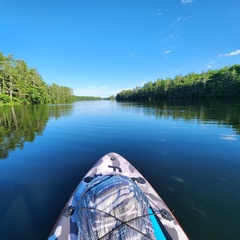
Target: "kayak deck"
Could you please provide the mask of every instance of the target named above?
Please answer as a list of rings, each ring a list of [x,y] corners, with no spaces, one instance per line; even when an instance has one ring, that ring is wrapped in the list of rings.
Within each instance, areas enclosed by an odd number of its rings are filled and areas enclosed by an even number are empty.
[[[61,240],[65,239],[74,240],[78,240],[78,228],[76,216],[74,212],[77,205],[86,189],[93,180],[99,176],[116,175],[120,175],[125,176],[131,179],[131,181],[135,183],[148,199],[149,206],[148,213],[150,217],[152,226],[154,227],[155,238],[148,238],[151,239],[171,239],[175,240],[180,239],[188,239],[188,238],[175,218],[165,203],[148,182],[137,170],[134,166],[129,163],[124,157],[116,153],[109,153],[104,156],[91,168],[77,187],[64,208],[50,235],[49,240]]]

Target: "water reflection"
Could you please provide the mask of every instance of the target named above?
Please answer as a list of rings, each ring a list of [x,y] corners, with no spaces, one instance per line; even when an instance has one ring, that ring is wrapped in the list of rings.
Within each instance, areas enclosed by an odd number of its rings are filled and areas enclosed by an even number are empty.
[[[175,120],[194,121],[200,122],[205,124],[210,123],[227,126],[233,128],[237,134],[240,134],[240,101],[235,99],[225,100],[227,99],[204,99],[178,100],[167,100],[159,102],[119,102],[115,105],[109,105],[108,108],[120,107],[122,109],[137,113],[140,113],[149,116],[155,116],[157,119],[168,118]],[[49,119],[53,118],[57,119],[61,117],[69,116],[73,113],[74,104],[64,104],[60,105],[47,105],[25,106],[5,106],[0,109],[0,159],[4,159],[8,158],[10,152],[15,150],[16,148],[23,149],[25,142],[33,142],[37,135],[42,135],[43,132]],[[221,135],[221,140],[232,141],[237,140],[236,135],[226,136],[228,135]]]
[[[71,114],[73,106],[69,104],[70,105],[51,105],[19,106],[5,106],[1,108],[0,113],[0,159],[4,159],[8,157],[10,152],[16,149],[16,148],[23,149],[25,142],[34,142],[36,135],[42,135],[47,123],[50,118],[59,118],[63,116],[67,116]]]
[[[135,111],[140,112],[148,116],[154,116],[157,118],[163,118],[182,119],[186,121],[196,121],[204,123],[212,123],[221,125],[225,125],[233,128],[236,132],[236,134],[240,134],[240,99],[182,99],[174,99],[172,100],[166,100],[158,102],[120,102],[121,107],[125,109],[131,108],[131,111]],[[231,140],[230,139],[234,140],[236,137],[225,136],[225,139]],[[221,137],[224,138],[224,136]]]
[[[0,239],[46,239],[66,201],[80,180],[98,158],[110,151],[115,151],[129,159],[149,181],[167,203],[191,239],[238,239],[238,218],[240,212],[238,208],[240,179],[239,174],[240,164],[239,160],[240,150],[239,144],[240,122],[240,102],[232,100],[183,100],[140,103],[112,102],[108,101],[94,102],[79,102],[69,105],[6,107],[0,109],[0,150],[3,157],[10,155],[7,161],[1,161],[0,172],[1,205],[0,212]],[[229,232],[224,231],[227,219],[232,219],[228,226]],[[16,151],[9,155],[16,148],[24,148],[24,151]],[[25,144],[34,140],[34,144]],[[43,137],[36,136],[44,133]]]

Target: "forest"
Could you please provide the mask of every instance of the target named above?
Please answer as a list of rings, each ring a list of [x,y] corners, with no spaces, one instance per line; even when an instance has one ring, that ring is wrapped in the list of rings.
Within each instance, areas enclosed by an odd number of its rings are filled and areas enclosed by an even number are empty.
[[[74,98],[74,101],[88,101],[101,100],[101,97],[87,96],[74,96],[73,100]]]
[[[54,103],[58,103],[73,102],[73,92],[71,88],[64,86],[60,86],[56,84],[49,85],[45,83],[40,75],[35,68],[29,68],[24,60],[15,60],[12,55],[4,56],[2,52],[0,52],[0,105],[12,103],[13,104],[19,103],[20,104],[37,104]]]
[[[116,100],[144,101],[166,99],[188,98],[229,97],[240,97],[240,63],[232,66],[222,68],[218,70],[209,70],[200,74],[196,73],[190,73],[185,76],[179,75],[175,76],[175,78],[158,79],[154,82],[149,82],[145,84],[141,87],[136,87],[130,90],[124,90],[116,95]]]

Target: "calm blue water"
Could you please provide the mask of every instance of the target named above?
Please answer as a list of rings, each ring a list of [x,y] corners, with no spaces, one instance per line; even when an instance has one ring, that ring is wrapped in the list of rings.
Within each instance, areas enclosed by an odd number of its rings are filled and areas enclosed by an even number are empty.
[[[0,203],[0,240],[15,239],[35,240],[46,239],[66,202],[78,183],[94,163],[106,153],[113,151],[122,155],[132,163],[150,182],[172,211],[189,237],[193,239],[238,239],[240,234],[239,226],[240,218],[240,107],[239,101],[226,102],[222,100],[216,101],[199,101],[193,102],[181,101],[154,103],[118,103],[114,101],[80,102],[64,105],[6,107],[1,109],[0,118],[0,188],[1,192]]]

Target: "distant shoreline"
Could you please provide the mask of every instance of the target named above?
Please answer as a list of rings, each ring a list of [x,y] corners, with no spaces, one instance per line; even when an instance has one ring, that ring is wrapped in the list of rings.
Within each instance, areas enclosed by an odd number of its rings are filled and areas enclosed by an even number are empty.
[[[154,82],[149,82],[145,84],[141,87],[135,87],[134,89],[126,90],[122,91],[116,95],[116,100],[126,100],[147,101],[165,99],[200,98],[206,98],[213,97],[211,98],[228,97],[240,97],[240,64],[237,64],[230,67],[225,67],[218,70],[209,70],[200,74],[194,73],[190,73],[185,76],[178,75],[173,79],[169,78],[165,79],[159,79]]]

